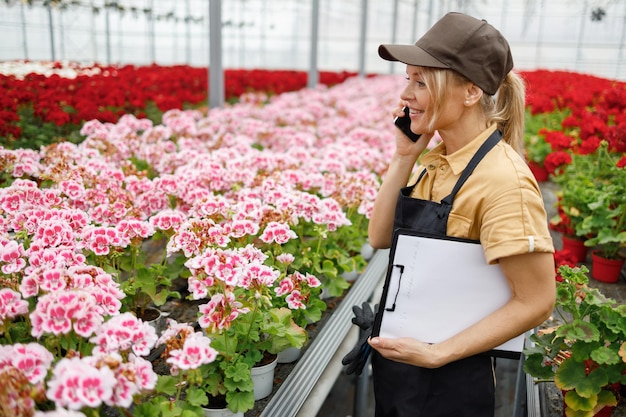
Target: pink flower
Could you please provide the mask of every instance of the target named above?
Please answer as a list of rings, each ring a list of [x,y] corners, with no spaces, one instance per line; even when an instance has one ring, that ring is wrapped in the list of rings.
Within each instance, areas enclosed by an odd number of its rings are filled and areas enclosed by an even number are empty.
[[[12,319],[18,316],[27,314],[29,310],[29,306],[27,301],[21,299],[20,294],[8,288],[2,288],[0,291],[0,323],[8,319]]]
[[[100,227],[89,227],[84,230],[81,237],[83,240],[83,246],[98,255],[108,255],[110,251],[110,247],[125,247],[128,243],[128,239],[123,238],[121,234],[114,228]]]
[[[178,211],[172,210],[167,209],[160,212],[150,218],[150,221],[156,229],[165,230],[163,231],[172,229],[176,230],[183,222],[185,218],[184,214]]]
[[[52,377],[48,383],[47,397],[59,407],[66,407],[77,411],[83,407],[96,408],[111,400],[116,380],[112,370],[107,367],[97,368],[90,364],[88,359],[82,359],[75,357],[70,359],[64,358],[53,368]]]
[[[259,229],[259,224],[249,220],[243,219],[241,220],[234,220],[231,224],[231,236],[234,238],[239,238],[243,237],[247,235],[254,236],[258,233]]]
[[[240,286],[247,288],[250,286],[272,286],[276,280],[280,275],[280,272],[255,260],[243,268],[242,277],[240,281]]]
[[[295,288],[293,282],[290,278],[286,278],[280,281],[279,287],[275,288],[275,292],[277,296],[282,296],[291,292]]]
[[[199,325],[205,329],[210,329],[210,331],[226,329],[230,328],[233,322],[239,315],[248,313],[250,309],[244,306],[239,302],[235,300],[235,295],[228,291],[225,295],[220,293],[213,295],[208,303],[198,307],[201,314],[202,314],[198,320]]]
[[[83,290],[63,290],[43,295],[39,300],[34,310],[30,315],[31,322],[32,326],[31,333],[34,337],[39,337],[46,333],[51,333],[57,335],[67,334],[73,329],[79,336],[86,337],[91,336],[103,321],[103,317],[99,314],[99,310],[94,298],[87,292]]]
[[[116,225],[116,229],[122,237],[128,241],[138,238],[145,239],[151,236],[155,233],[154,227],[148,222],[139,220],[131,219],[122,220]]]
[[[116,382],[113,388],[112,398],[105,403],[119,407],[128,408],[132,405],[134,396],[145,390],[152,390],[156,385],[158,376],[153,370],[152,363],[144,359],[130,354],[128,362],[122,362],[121,356],[115,354],[100,357],[96,357],[93,364],[98,368],[105,366],[109,366],[114,373]]]
[[[44,347],[37,343],[31,343],[27,344],[17,344],[13,345],[10,360],[12,366],[19,370],[22,374],[26,376],[31,384],[36,384],[43,381],[47,375],[47,372],[51,365],[54,359],[53,355]]]
[[[70,225],[65,221],[58,219],[52,219],[40,223],[35,233],[34,238],[41,241],[46,246],[51,247],[65,245],[71,245],[75,242],[73,230]]]
[[[287,224],[272,221],[268,223],[262,234],[258,237],[265,243],[270,243],[274,242],[278,244],[283,244],[287,242],[291,239],[298,238],[295,232],[291,230]]]
[[[198,369],[201,365],[211,363],[216,359],[218,352],[210,346],[211,340],[200,332],[196,332],[186,338],[181,349],[175,349],[170,352],[170,356],[166,361],[174,367],[183,370]]]
[[[3,273],[8,275],[22,270],[26,265],[26,261],[22,257],[25,255],[23,245],[13,240],[9,240],[3,243],[0,243],[0,262],[4,263],[1,269]]]
[[[157,340],[156,330],[148,323],[143,322],[131,313],[127,312],[111,318],[97,329],[95,336],[89,341],[96,344],[93,350],[94,354],[106,354],[106,353],[131,351],[138,356],[147,356]]]
[[[60,181],[58,184],[60,190],[66,195],[67,195],[70,200],[78,200],[82,198],[84,194],[85,190],[83,184],[73,180],[67,180],[65,181]]]
[[[295,290],[288,295],[285,300],[286,300],[290,309],[306,309],[306,305],[302,302],[307,300],[302,296],[302,295],[299,290]]]
[[[281,263],[287,265],[289,265],[294,262],[295,258],[294,255],[293,255],[289,253],[283,253],[279,255],[275,258]]]

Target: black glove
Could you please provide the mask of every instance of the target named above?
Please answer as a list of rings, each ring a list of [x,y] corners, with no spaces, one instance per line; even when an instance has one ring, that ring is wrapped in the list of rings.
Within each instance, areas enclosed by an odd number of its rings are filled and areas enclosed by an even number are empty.
[[[353,373],[360,375],[366,363],[372,347],[367,343],[367,339],[371,336],[371,333],[374,322],[374,314],[368,302],[363,302],[362,307],[356,306],[352,307],[355,317],[352,318],[352,323],[360,327],[360,337],[354,348],[342,358],[342,364],[347,366],[345,373],[349,375]]]

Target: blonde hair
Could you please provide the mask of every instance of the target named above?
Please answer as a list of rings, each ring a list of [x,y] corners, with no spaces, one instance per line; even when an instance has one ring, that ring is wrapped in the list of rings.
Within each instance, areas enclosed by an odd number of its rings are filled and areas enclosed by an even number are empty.
[[[496,123],[503,136],[504,141],[510,145],[520,154],[524,155],[524,144],[523,140],[525,109],[525,86],[521,77],[511,70],[504,79],[495,96],[489,95],[483,92],[480,104],[489,125]],[[432,98],[432,109],[433,117],[430,122],[428,128],[432,131],[439,117],[446,98],[447,86],[451,83],[464,83],[472,82],[457,72],[452,70],[424,67],[420,69],[422,78]]]

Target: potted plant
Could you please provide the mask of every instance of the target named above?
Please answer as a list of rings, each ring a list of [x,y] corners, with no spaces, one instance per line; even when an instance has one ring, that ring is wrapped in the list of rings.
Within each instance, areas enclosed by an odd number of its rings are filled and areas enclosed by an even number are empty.
[[[168,327],[156,343],[162,350],[160,360],[165,363],[170,373],[163,373],[159,376],[154,390],[143,397],[139,403],[132,409],[132,416],[137,417],[156,417],[200,416],[204,415],[203,409],[214,405],[209,398],[207,388],[223,360],[211,345],[212,340],[202,333],[195,331],[191,325],[168,319]],[[252,392],[252,387],[248,386],[247,392]]]
[[[280,275],[279,271],[263,263],[269,258],[260,249],[248,245],[242,248],[230,249],[209,248],[197,256],[190,258],[186,264],[190,271],[189,286],[192,298],[200,300],[207,299],[207,303],[199,306],[198,324],[212,340],[212,345],[223,359],[216,362],[219,367],[210,378],[210,384],[205,388],[214,396],[224,396],[229,410],[244,413],[254,405],[255,395],[248,390],[252,380],[251,369],[256,366],[266,364],[276,359],[276,355],[287,347],[302,347],[307,338],[306,330],[294,323],[290,309],[273,306],[274,284]],[[230,384],[226,381],[234,375],[238,375]]]
[[[178,253],[168,255],[165,248],[167,241],[166,231],[158,230],[150,222],[132,219],[121,220],[115,227],[94,226],[87,229],[83,234],[83,239],[87,242],[88,260],[111,273],[118,281],[125,296],[122,302],[122,311],[129,311],[145,321],[155,322],[160,316],[159,307],[172,298],[181,298],[180,293],[171,289],[173,280],[179,277],[189,275],[184,267],[185,257]],[[107,235],[108,247],[91,243],[97,241]]]
[[[626,170],[618,165],[618,157],[616,153],[609,152],[607,142],[603,141],[594,153],[575,156],[571,167],[566,168],[564,175],[572,175],[572,170],[576,170],[575,178],[586,185],[583,190],[579,187],[574,187],[585,204],[580,204],[581,220],[575,224],[576,235],[586,237],[585,245],[595,249],[592,253],[592,278],[613,282],[617,281],[624,262],[624,257],[620,252],[626,245]],[[609,277],[604,277],[600,272],[600,267],[594,267],[596,262],[602,262],[599,258],[610,260],[615,264],[614,272]],[[574,181],[569,179],[568,183],[571,187]],[[589,176],[587,180],[582,180],[582,176]]]
[[[559,174],[553,177],[554,182],[559,186],[557,208],[557,215],[550,220],[551,228],[564,232],[564,236],[569,238],[576,237],[584,241],[586,246],[591,247],[596,246],[610,257],[615,258],[624,244],[625,237],[623,236],[625,216],[626,171],[618,166],[618,154],[608,150],[608,143],[600,140],[597,147],[593,152],[571,155],[571,162],[563,167]]]
[[[555,327],[541,330],[530,337],[534,345],[524,350],[525,359],[524,370],[539,382],[551,381],[564,393],[564,409],[566,417],[593,417],[605,407],[615,407],[623,398],[626,380],[626,305],[621,305],[614,300],[606,297],[597,289],[588,286],[588,269],[584,265],[576,267],[564,265],[559,268],[560,280],[557,284],[555,310],[558,315],[559,324]]]

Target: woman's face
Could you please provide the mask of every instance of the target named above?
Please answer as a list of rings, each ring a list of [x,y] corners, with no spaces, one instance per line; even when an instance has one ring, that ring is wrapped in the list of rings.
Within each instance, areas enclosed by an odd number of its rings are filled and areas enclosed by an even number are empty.
[[[422,67],[407,65],[407,85],[401,94],[401,99],[407,102],[410,111],[411,125],[411,130],[417,133],[425,133],[437,130],[443,130],[450,127],[459,120],[465,109],[464,103],[467,91],[465,87],[462,83],[452,82],[447,83],[443,99],[438,103],[435,101],[439,99],[431,94],[425,83]],[[435,114],[436,104],[440,107],[437,116]],[[430,88],[435,91],[434,85]]]

